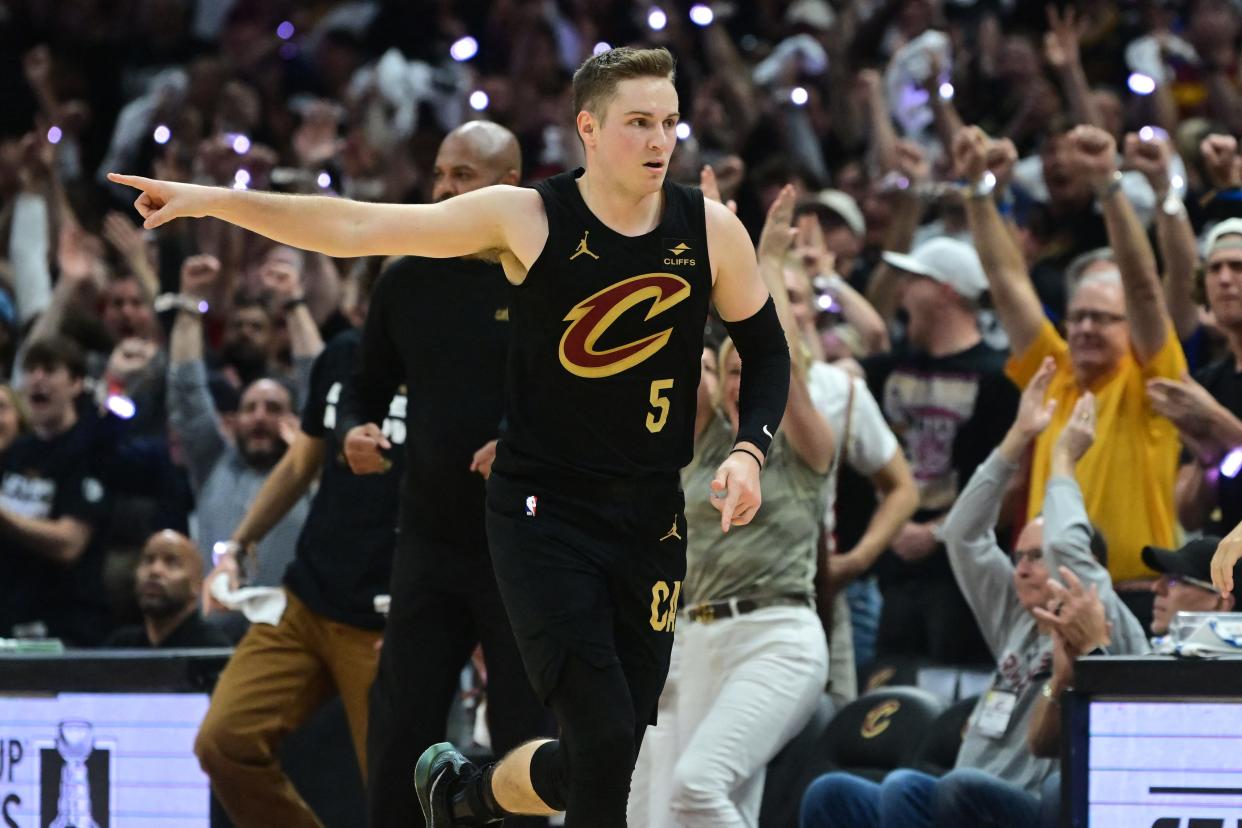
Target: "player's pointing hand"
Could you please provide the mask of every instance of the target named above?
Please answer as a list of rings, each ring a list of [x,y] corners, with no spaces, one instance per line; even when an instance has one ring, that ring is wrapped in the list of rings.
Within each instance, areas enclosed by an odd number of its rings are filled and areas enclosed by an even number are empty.
[[[198,218],[207,215],[209,201],[215,188],[198,185],[172,182],[109,172],[108,179],[112,182],[135,188],[141,193],[133,204],[144,220],[144,227],[151,230],[176,218],[187,217]]]

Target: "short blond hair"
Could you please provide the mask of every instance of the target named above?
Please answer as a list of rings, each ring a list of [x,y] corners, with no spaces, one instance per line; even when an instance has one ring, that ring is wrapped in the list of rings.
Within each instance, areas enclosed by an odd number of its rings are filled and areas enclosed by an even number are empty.
[[[666,48],[640,49],[629,47],[620,47],[601,52],[587,59],[573,75],[573,102],[575,115],[586,110],[602,120],[604,111],[614,95],[618,84],[624,80],[649,77],[666,78],[671,82],[675,79],[675,60]]]

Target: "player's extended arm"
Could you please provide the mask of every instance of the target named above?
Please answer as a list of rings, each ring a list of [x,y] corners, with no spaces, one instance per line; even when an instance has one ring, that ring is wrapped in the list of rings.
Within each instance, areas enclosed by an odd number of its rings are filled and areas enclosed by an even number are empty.
[[[322,196],[278,194],[171,182],[110,173],[110,180],[142,191],[134,205],[150,229],[179,217],[215,217],[284,244],[341,258],[377,255],[416,255],[441,258],[457,257],[494,249],[513,250],[509,237],[520,222],[516,217],[540,211],[539,195],[532,190],[498,184],[435,204],[381,204]]]
[[[739,427],[736,449],[722,464],[712,484],[714,504],[722,510],[722,529],[726,532],[732,523],[747,524],[758,510],[761,501],[758,473],[787,403],[790,378],[790,352],[773,301],[758,274],[755,251],[741,222],[724,206],[708,200],[706,210],[710,258],[718,264],[712,296],[743,363],[739,401]]]

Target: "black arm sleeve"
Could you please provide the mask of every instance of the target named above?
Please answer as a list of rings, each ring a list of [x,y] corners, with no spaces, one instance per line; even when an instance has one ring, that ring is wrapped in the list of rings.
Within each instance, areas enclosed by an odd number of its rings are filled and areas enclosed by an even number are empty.
[[[738,440],[754,443],[766,454],[786,408],[789,390],[791,362],[787,341],[772,299],[770,297],[760,310],[747,319],[724,323],[743,363],[739,399],[739,425]]]
[[[409,278],[408,274],[392,273],[391,268],[380,277],[373,290],[354,369],[342,392],[337,408],[335,432],[342,446],[350,429],[368,422],[382,424],[388,410],[389,403],[403,378],[403,361],[390,333],[387,316],[392,303],[396,279]]]

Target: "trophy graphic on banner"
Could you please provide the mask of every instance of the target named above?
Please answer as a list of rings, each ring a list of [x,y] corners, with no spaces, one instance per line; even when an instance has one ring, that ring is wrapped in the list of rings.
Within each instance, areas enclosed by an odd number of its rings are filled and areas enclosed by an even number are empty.
[[[50,823],[50,828],[99,828],[92,815],[91,796],[87,765],[87,761],[94,748],[93,728],[90,723],[78,720],[66,720],[59,723],[55,747],[64,761],[62,766],[56,818]]]

